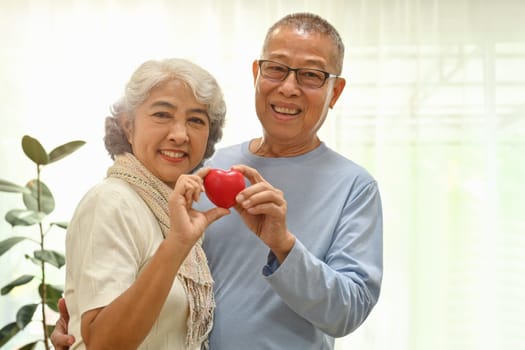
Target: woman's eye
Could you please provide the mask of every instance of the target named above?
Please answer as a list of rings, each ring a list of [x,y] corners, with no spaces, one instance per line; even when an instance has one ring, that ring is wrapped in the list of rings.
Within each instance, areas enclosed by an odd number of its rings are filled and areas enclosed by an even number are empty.
[[[206,125],[206,121],[203,119],[199,117],[190,117],[189,120],[190,122],[203,125]]]
[[[155,117],[163,119],[169,118],[172,116],[169,113],[165,112],[156,112],[152,115]]]

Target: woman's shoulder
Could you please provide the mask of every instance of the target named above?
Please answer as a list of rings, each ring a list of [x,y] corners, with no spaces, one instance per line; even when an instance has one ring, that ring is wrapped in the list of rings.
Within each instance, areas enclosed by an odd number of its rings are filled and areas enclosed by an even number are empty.
[[[94,206],[98,208],[104,208],[104,210],[109,210],[122,208],[124,205],[129,209],[136,208],[134,209],[143,210],[145,204],[133,188],[126,182],[120,179],[114,178],[105,178],[88,190],[79,203],[79,207],[89,207]]]
[[[119,224],[124,224],[128,229],[132,227],[143,229],[135,231],[139,232],[160,230],[155,217],[147,205],[128,183],[122,180],[114,178],[107,178],[92,187],[79,202],[74,212],[71,223],[76,225],[80,224],[91,225],[95,223],[105,225],[104,223],[111,221],[115,227]]]
[[[98,183],[93,186],[86,194],[86,196],[91,195],[91,196],[95,195],[106,194],[112,194],[116,196],[127,196],[135,192],[129,184],[123,180],[111,177],[107,177]]]

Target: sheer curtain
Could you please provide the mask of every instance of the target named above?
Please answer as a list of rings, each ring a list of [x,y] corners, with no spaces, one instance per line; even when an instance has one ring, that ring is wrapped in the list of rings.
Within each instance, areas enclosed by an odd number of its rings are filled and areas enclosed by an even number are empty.
[[[44,169],[42,176],[58,202],[53,218],[67,221],[82,194],[103,176],[109,161],[102,144],[103,124],[110,103],[117,97],[133,68],[146,59],[174,56],[189,58],[210,70],[223,85],[228,105],[228,120],[222,146],[259,135],[259,128],[253,106],[251,61],[258,56],[266,28],[286,13],[311,10],[330,20],[339,30],[347,47],[344,72],[348,85],[321,132],[323,139],[331,146],[367,168],[379,181],[384,203],[385,227],[385,276],[380,302],[360,329],[337,342],[337,349],[390,349],[525,349],[525,280],[525,221],[523,214],[525,191],[525,26],[523,1],[414,0],[308,1],[141,1],[64,0],[18,1],[0,0],[0,163],[0,178],[22,184],[34,176],[34,170],[21,151],[20,140],[25,133],[38,138],[48,150],[60,144],[80,138],[88,143],[74,155]],[[0,257],[0,279],[3,285],[22,274],[31,263],[13,250]],[[0,297],[0,327],[13,319],[19,306],[33,300],[32,292],[19,291]],[[0,215],[22,205],[18,196],[0,193]],[[62,251],[64,235],[60,232],[50,235],[50,246]],[[0,224],[0,241],[8,237],[14,231],[2,220]],[[62,271],[50,271],[54,283],[63,284]],[[26,333],[9,342],[7,349],[24,343]]]

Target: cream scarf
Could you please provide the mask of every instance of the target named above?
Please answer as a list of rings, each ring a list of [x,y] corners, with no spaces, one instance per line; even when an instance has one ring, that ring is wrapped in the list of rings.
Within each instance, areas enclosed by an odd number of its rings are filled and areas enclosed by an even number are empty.
[[[207,346],[207,338],[213,324],[213,313],[215,305],[212,288],[213,282],[205,254],[201,246],[202,242],[202,237],[194,246],[182,264],[178,272],[178,277],[185,290],[189,305],[189,316],[187,322],[186,346],[200,342],[204,342]],[[107,176],[121,179],[130,184],[146,203],[157,219],[164,237],[168,234],[169,228],[168,199],[172,189],[161,181],[148,170],[130,153],[116,156],[114,164],[108,169]]]

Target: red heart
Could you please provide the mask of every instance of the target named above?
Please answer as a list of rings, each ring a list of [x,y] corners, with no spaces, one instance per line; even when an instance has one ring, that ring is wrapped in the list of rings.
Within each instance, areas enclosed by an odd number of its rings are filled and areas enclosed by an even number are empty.
[[[204,179],[204,185],[206,194],[213,203],[219,207],[226,208],[230,208],[236,203],[235,198],[238,193],[245,188],[245,182],[243,174],[236,170],[211,169]]]

